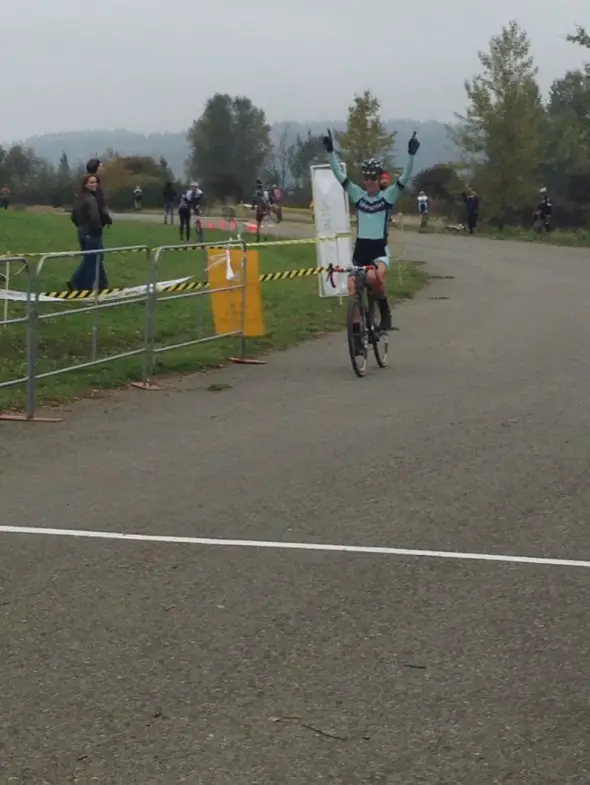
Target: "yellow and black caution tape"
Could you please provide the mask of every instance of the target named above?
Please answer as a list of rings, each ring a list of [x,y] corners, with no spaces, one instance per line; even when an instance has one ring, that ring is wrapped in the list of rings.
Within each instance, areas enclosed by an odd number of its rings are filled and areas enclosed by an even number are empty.
[[[76,300],[87,299],[91,297],[120,294],[125,292],[125,288],[107,288],[96,291],[97,290],[69,290],[61,291],[43,292],[40,296],[63,300]]]
[[[40,296],[61,300],[80,300],[109,295],[126,294],[129,290],[122,288],[109,288],[98,290],[80,290],[43,292]],[[327,267],[310,267],[283,271],[264,273],[259,276],[259,282],[265,282],[291,280],[318,275],[324,272],[329,272]],[[160,287],[156,290],[158,294],[189,292],[209,288],[209,284],[195,281],[189,281]]]
[[[328,268],[318,267],[312,267],[306,268],[276,272],[266,273],[260,274],[260,282],[276,281],[283,280],[289,280],[316,275],[317,275],[326,270]]]
[[[270,247],[302,245],[313,245],[323,242],[330,242],[342,237],[349,237],[350,233],[342,233],[320,238],[308,238],[294,239],[272,240],[255,243],[250,243],[246,242],[246,249]],[[201,249],[203,246],[207,249],[216,250],[227,250],[228,247],[240,245],[240,241],[234,240],[224,244],[212,245],[197,243],[171,248],[166,248],[166,251],[175,252],[187,252]],[[6,257],[14,257],[37,258],[53,253],[54,252],[20,252],[16,253],[9,251],[2,251],[0,254],[0,261]],[[145,253],[147,249],[145,248],[122,250],[118,253]],[[154,247],[148,250],[152,252],[156,251],[159,247]],[[68,252],[74,256],[79,255],[74,251]],[[105,248],[104,250],[108,253],[109,249]]]
[[[80,300],[111,295],[123,295],[138,296],[128,291],[130,289],[120,288],[107,288],[98,290],[74,290],[43,292],[41,296],[46,297],[50,297],[57,300]],[[158,293],[195,291],[208,287],[208,284],[201,282],[186,282],[157,288]]]

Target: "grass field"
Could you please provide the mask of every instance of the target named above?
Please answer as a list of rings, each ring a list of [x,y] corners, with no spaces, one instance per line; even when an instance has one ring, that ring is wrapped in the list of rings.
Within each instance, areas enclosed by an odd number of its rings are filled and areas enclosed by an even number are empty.
[[[248,341],[248,354],[259,354],[282,349],[343,327],[344,311],[336,299],[322,300],[317,295],[317,278],[311,277],[292,281],[265,283],[262,292],[267,333],[262,339]],[[38,373],[48,372],[90,360],[93,314],[75,313],[84,304],[80,303],[42,304],[42,313],[65,311],[73,315],[40,322]],[[75,230],[66,216],[10,212],[0,216],[0,253],[76,250]],[[81,397],[97,389],[114,388],[141,378],[143,358],[134,357],[85,370],[50,378],[39,383],[38,404],[58,403]],[[169,301],[160,297],[157,310],[157,346],[178,343],[213,333],[208,294],[197,298]],[[105,357],[143,346],[146,308],[143,303],[128,303],[123,306],[99,312],[98,357]],[[234,338],[221,340],[159,355],[155,373],[162,375],[187,372],[220,366],[237,348]],[[120,222],[105,233],[105,245],[112,247],[145,244],[152,246],[177,243],[176,228],[130,221]],[[0,326],[0,382],[22,376],[26,373],[24,325]],[[314,245],[261,248],[261,272],[316,266]],[[145,258],[142,254],[107,254],[105,258],[110,286],[138,285],[146,281]],[[164,254],[158,280],[172,279],[187,275],[201,276],[203,264],[201,250]],[[410,297],[426,282],[426,273],[416,264],[404,263],[391,273],[390,295],[397,300]],[[48,260],[39,286],[42,291],[62,290],[78,259]],[[0,409],[22,407],[23,389],[0,390]],[[205,239],[209,242],[227,239],[227,235],[209,230]],[[11,289],[26,288],[25,275],[11,279]],[[24,306],[10,302],[9,317],[24,314]],[[344,343],[341,361],[346,362]]]

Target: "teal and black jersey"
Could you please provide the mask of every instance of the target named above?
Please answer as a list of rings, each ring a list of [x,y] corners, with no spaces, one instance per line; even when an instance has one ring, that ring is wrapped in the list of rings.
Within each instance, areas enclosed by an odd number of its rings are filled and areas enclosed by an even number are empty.
[[[413,170],[414,156],[409,156],[405,169],[396,182],[374,196],[370,196],[364,189],[350,181],[342,171],[339,156],[334,152],[330,152],[329,160],[332,171],[347,193],[357,212],[357,240],[369,240],[387,242],[389,220],[395,204],[401,193],[409,181]]]

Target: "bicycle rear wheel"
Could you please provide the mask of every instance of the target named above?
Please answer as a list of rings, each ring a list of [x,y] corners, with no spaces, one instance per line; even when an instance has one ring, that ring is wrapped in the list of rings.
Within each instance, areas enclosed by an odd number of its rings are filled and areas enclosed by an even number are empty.
[[[363,377],[366,372],[368,352],[367,333],[367,328],[364,308],[360,297],[356,296],[351,296],[348,303],[347,318],[347,323],[348,343],[350,356],[353,369],[358,377]],[[355,323],[358,323],[358,332],[355,332],[354,327]]]
[[[374,354],[377,364],[382,368],[386,367],[388,358],[388,333],[380,331],[380,322],[381,318],[379,309],[375,300],[371,298],[369,304],[370,323],[372,327],[372,335],[371,333]]]

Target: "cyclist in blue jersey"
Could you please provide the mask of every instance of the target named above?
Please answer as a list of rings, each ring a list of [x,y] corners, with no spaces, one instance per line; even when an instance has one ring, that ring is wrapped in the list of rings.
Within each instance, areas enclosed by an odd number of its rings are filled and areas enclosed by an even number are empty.
[[[413,170],[414,158],[420,146],[415,131],[408,143],[408,160],[403,172],[394,183],[383,190],[380,189],[380,180],[385,168],[379,160],[372,158],[365,161],[360,167],[364,188],[351,182],[342,171],[340,160],[334,149],[332,134],[328,129],[328,134],[323,140],[324,146],[329,155],[330,166],[335,176],[347,193],[357,212],[357,234],[353,255],[353,263],[358,266],[377,265],[377,269],[369,271],[368,276],[380,309],[382,330],[391,330],[391,314],[386,291],[386,275],[390,262],[388,243],[388,224],[394,206],[399,196],[409,181]],[[349,293],[354,294],[354,277],[349,278]]]

